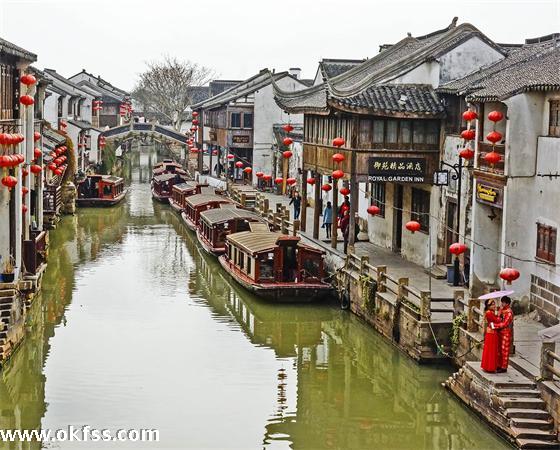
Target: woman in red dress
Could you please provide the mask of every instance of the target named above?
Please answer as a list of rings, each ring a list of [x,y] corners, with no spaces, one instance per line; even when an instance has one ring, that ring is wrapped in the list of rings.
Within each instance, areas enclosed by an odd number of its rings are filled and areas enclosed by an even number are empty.
[[[482,355],[481,368],[487,372],[496,372],[498,363],[498,335],[497,330],[492,329],[491,324],[500,322],[500,318],[495,312],[495,299],[487,299],[485,303],[485,310],[486,332],[484,338],[484,343]]]

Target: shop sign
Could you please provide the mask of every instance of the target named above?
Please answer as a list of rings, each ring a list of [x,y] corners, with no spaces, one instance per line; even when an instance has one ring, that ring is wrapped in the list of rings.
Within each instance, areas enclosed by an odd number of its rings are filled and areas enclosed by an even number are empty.
[[[384,157],[370,157],[368,168],[369,181],[374,182],[389,182],[412,183],[426,183],[426,160],[423,158],[406,158]]]
[[[250,142],[250,136],[248,135],[233,135],[232,138],[232,143],[235,144],[249,144]]]
[[[476,198],[478,202],[502,208],[503,188],[493,185],[487,183],[477,182],[476,187]]]

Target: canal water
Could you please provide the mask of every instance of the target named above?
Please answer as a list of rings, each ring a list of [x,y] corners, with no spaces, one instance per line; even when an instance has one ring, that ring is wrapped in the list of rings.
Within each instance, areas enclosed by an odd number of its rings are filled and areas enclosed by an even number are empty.
[[[111,209],[80,209],[74,217],[64,217],[56,230],[50,233],[50,255],[42,292],[31,309],[27,338],[0,376],[1,429],[65,429],[70,425],[110,429],[159,428],[160,443],[107,444],[76,442],[51,444],[47,448],[135,448],[244,449],[497,449],[509,447],[439,385],[451,372],[450,368],[419,367],[352,315],[333,306],[272,305],[262,302],[242,290],[224,274],[217,263],[200,249],[193,234],[187,231],[170,207],[152,202],[149,185],[154,153],[147,150],[133,153],[124,170],[131,183],[126,203]],[[12,445],[7,448],[40,448]]]

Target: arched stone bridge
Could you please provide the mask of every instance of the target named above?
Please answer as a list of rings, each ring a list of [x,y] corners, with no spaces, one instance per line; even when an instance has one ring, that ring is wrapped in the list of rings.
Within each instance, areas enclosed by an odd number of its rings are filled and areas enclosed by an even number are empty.
[[[132,134],[132,136],[145,134],[150,136],[158,135],[172,141],[177,142],[183,145],[186,145],[186,135],[176,131],[174,129],[157,124],[149,123],[132,123],[111,128],[103,132],[102,135],[107,139],[116,139],[128,136]]]

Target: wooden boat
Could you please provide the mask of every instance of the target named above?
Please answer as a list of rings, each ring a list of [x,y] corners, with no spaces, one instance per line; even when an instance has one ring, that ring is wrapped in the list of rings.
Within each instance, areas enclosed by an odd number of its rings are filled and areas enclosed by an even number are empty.
[[[252,212],[243,209],[233,208],[217,208],[204,211],[200,213],[200,218],[197,229],[197,237],[203,249],[209,253],[217,256],[224,253],[226,249],[226,235],[244,231],[269,231],[269,227],[260,216]]]
[[[156,164],[153,169],[153,175],[160,175],[166,173],[172,173],[181,172],[186,173],[180,164],[171,159],[164,159],[164,160]]]
[[[236,206],[234,202],[228,198],[223,196],[211,194],[198,194],[185,198],[185,207],[181,215],[185,223],[190,230],[195,231],[198,225],[200,217],[200,213],[206,210],[222,207],[227,207],[228,204],[232,209]]]
[[[201,193],[201,185],[193,182],[187,182],[173,185],[172,190],[172,194],[169,199],[169,203],[176,212],[181,213],[185,207],[185,201],[187,197]]]
[[[152,195],[155,199],[161,202],[166,203],[168,202],[172,192],[172,187],[176,184],[184,183],[187,179],[187,175],[183,170],[182,173],[178,172],[172,173],[164,173],[159,175],[155,175],[152,179],[151,185]]]
[[[226,236],[226,253],[219,257],[219,262],[225,270],[234,280],[247,289],[264,298],[275,302],[289,302],[300,301],[305,302],[326,299],[333,294],[333,287],[322,280],[325,276],[323,258],[324,252],[300,243],[300,237],[284,235],[278,232],[256,231],[244,231]]]
[[[88,206],[111,206],[115,205],[124,199],[128,190],[125,186],[123,178],[109,175],[93,174],[95,175],[87,175],[85,179],[78,184],[78,196],[76,200],[76,204],[81,207]]]

